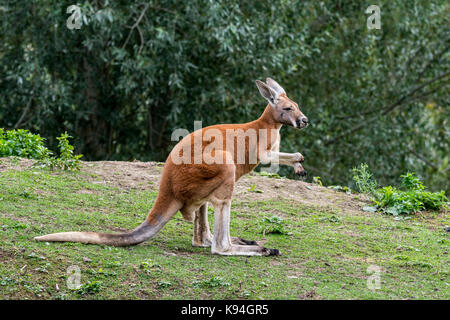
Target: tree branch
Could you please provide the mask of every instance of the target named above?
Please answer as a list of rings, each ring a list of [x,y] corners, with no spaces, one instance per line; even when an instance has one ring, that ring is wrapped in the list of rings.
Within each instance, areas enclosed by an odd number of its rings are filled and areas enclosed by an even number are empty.
[[[149,7],[151,5],[147,4],[146,4],[139,17],[133,26],[132,26],[130,31],[124,43],[121,48],[122,49],[124,49],[126,46],[131,37],[132,34],[135,28],[137,28],[143,17],[144,17],[145,13]]]
[[[14,127],[12,128],[17,129],[23,120],[27,113],[31,105],[31,103],[34,97],[34,90],[33,90],[29,100],[21,116],[14,126]]]
[[[439,168],[428,160],[425,157],[418,153],[414,150],[409,147],[408,148],[409,152],[410,152],[429,166],[431,167],[437,171],[439,171]]]
[[[446,76],[450,75],[450,71],[447,72],[434,78],[429,80],[423,84],[415,88],[391,105],[383,109],[386,110],[381,114],[385,115],[391,112],[400,105],[404,100],[423,88],[428,85],[441,79],[446,77]]]
[[[449,50],[449,46],[446,46],[444,49],[435,55],[433,57],[426,65],[418,76],[417,80],[415,80],[419,83],[428,68],[434,63],[440,60],[441,57]],[[359,117],[364,116],[375,113],[379,110],[376,109],[374,110],[370,110],[365,112],[349,115],[339,115],[335,117],[338,119],[345,119]],[[412,57],[410,57],[410,58],[406,64],[408,66],[415,60],[418,55],[418,53],[424,48],[424,44],[418,49],[416,50]],[[399,81],[398,77],[395,77],[395,81]]]
[[[138,26],[136,28],[138,31],[140,38],[141,43],[138,51],[138,55],[140,55],[143,49],[144,45],[144,38],[142,32]]]

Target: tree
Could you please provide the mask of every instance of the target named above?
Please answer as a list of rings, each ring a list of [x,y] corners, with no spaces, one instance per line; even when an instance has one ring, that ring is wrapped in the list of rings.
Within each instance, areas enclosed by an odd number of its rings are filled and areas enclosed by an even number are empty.
[[[449,4],[445,1],[412,2],[396,1],[381,1],[381,30],[367,30],[365,10],[370,3],[339,1],[199,1],[163,0],[146,2],[96,1],[81,3],[82,25],[80,30],[66,28],[67,7],[73,3],[44,0],[23,2],[7,1],[1,6],[2,30],[0,41],[0,127],[29,129],[47,137],[51,145],[56,145],[55,137],[66,130],[76,138],[77,149],[88,159],[153,160],[163,161],[175,143],[169,140],[172,130],[179,127],[193,130],[193,120],[202,120],[204,126],[218,123],[245,122],[257,118],[266,106],[254,86],[254,80],[271,76],[281,83],[312,123],[304,132],[283,128],[282,149],[302,152],[306,157],[305,165],[312,176],[321,176],[325,183],[348,184],[350,169],[366,161],[380,182],[395,184],[398,176],[408,170],[415,171],[434,189],[449,188],[448,164],[449,144],[448,119],[449,41],[448,22]]]

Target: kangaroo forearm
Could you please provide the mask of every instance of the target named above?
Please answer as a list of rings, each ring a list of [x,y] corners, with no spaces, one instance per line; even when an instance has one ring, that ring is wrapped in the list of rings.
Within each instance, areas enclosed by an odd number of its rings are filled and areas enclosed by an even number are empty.
[[[273,151],[269,151],[267,152],[261,156],[261,161],[263,164],[274,163],[278,163],[278,164],[294,166],[295,164],[303,161],[304,157],[299,153],[286,153]]]

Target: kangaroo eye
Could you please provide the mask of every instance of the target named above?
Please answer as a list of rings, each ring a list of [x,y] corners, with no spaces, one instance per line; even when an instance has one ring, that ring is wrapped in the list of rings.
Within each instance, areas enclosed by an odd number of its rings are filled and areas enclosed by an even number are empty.
[[[289,108],[284,108],[282,109],[286,111],[290,111],[293,109],[291,108],[287,107]]]

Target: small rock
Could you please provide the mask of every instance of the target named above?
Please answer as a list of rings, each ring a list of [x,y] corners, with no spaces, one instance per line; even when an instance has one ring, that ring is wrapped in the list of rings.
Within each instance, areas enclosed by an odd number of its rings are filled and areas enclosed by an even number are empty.
[[[87,257],[83,257],[82,260],[87,263],[91,262],[92,260]]]

